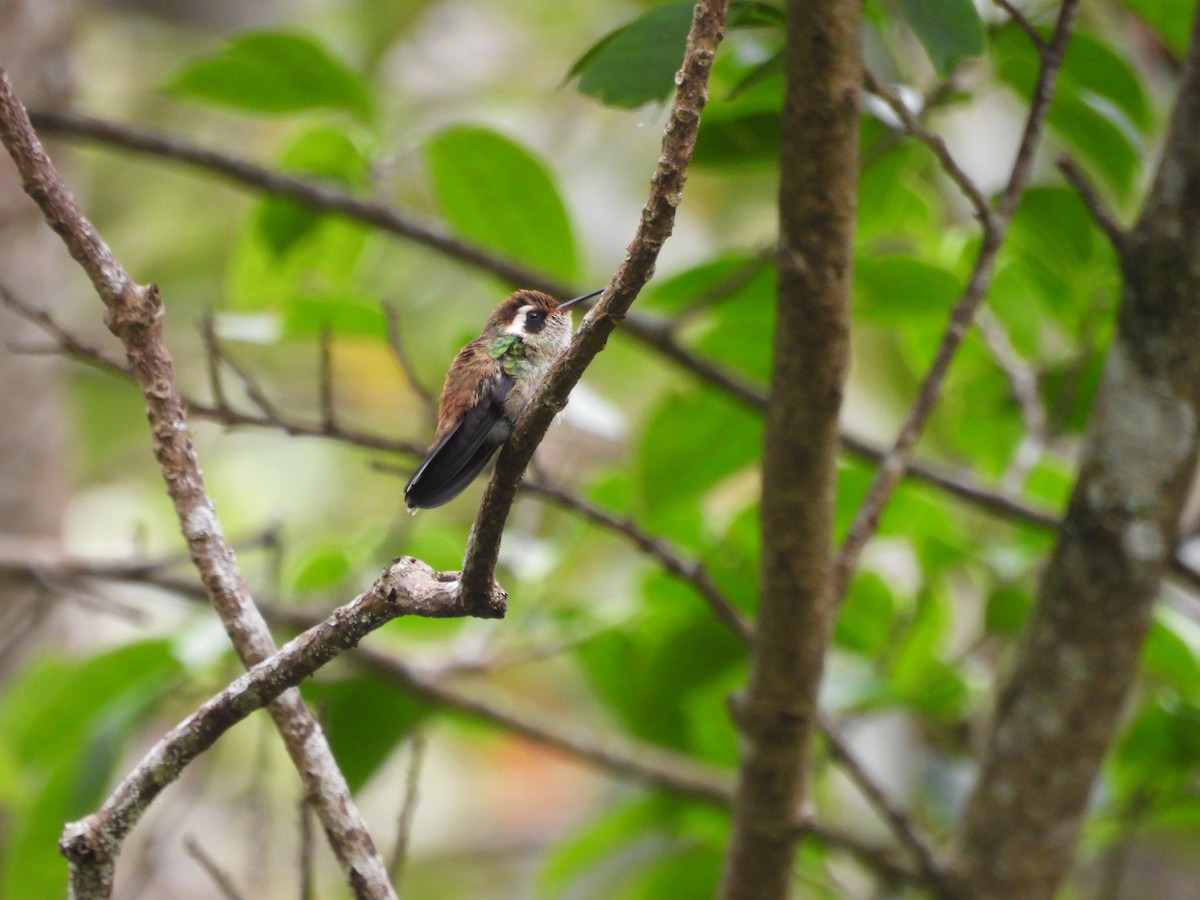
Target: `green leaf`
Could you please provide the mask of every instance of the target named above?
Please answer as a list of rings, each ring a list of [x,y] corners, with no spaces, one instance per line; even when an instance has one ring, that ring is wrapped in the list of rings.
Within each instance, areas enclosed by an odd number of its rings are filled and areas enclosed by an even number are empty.
[[[640,857],[634,853],[623,865],[619,859],[614,860],[623,848],[631,848],[642,840],[645,833],[657,827],[669,813],[669,803],[659,796],[637,798],[606,811],[552,850],[539,878],[538,896],[548,898],[609,896],[624,879]]]
[[[700,898],[710,896],[714,885],[719,884],[722,865],[722,854],[719,846],[696,845],[689,842],[657,857],[643,869],[642,873],[624,890],[615,895],[618,900],[660,900],[665,897],[678,898]]]
[[[672,313],[681,312],[713,291],[723,291],[727,285],[741,284],[737,293],[750,289],[757,295],[762,289],[762,283],[758,279],[764,272],[771,272],[770,278],[773,286],[773,264],[763,263],[753,255],[745,253],[732,253],[716,257],[692,268],[665,278],[652,280],[638,301],[647,308]],[[751,279],[742,285],[748,275]],[[758,274],[752,273],[759,268]]]
[[[646,577],[643,587],[643,614],[627,626],[603,631],[575,648],[581,667],[599,697],[621,718],[631,732],[648,741],[701,755],[701,751],[721,753],[733,750],[733,733],[722,710],[725,689],[708,693],[708,689],[745,658],[744,647],[725,627],[717,623],[707,608],[696,602],[688,586],[660,572]],[[696,721],[716,718],[729,738],[725,747],[706,729],[697,729]]]
[[[1013,586],[1001,586],[990,592],[987,598],[985,613],[985,627],[989,634],[1013,637],[1019,634],[1024,627],[1033,604],[1033,598],[1029,591]]]
[[[1180,0],[1122,0],[1123,5],[1134,12],[1155,30],[1176,56],[1182,58],[1187,50],[1192,19],[1194,12],[1194,5]]]
[[[1179,616],[1168,609],[1156,611],[1142,649],[1141,664],[1144,670],[1162,679],[1172,686],[1182,697],[1200,697],[1200,629],[1191,621]]]
[[[153,640],[130,644],[77,663],[49,660],[34,664],[7,686],[0,708],[0,754],[16,772],[16,795],[0,796],[7,820],[3,858],[0,867],[0,897],[60,897],[66,878],[66,866],[55,846],[64,824],[94,809],[99,804],[125,742],[156,701],[174,688],[182,669],[168,640]]]
[[[772,4],[753,0],[734,0],[729,5],[727,28],[740,29],[763,27],[781,29],[785,27],[785,12],[783,8]]]
[[[891,256],[861,258],[855,261],[854,282],[854,309],[857,314],[878,324],[901,325],[910,323],[914,317],[933,317],[944,319],[961,289],[960,280],[947,270],[913,257]]]
[[[303,692],[318,710],[333,753],[352,791],[360,790],[388,757],[399,742],[411,733],[428,714],[428,708],[411,697],[369,676],[361,676],[330,681],[312,681],[304,684]]]
[[[781,50],[776,52],[762,62],[754,66],[735,84],[726,97],[726,101],[733,101],[744,95],[747,91],[774,78],[783,77],[785,53]]]
[[[0,706],[0,734],[22,764],[36,766],[54,761],[75,750],[94,725],[127,696],[140,695],[147,685],[167,688],[167,682],[182,671],[168,641],[154,640],[133,643],[75,664],[47,660],[27,669],[22,679],[6,686],[4,701]]]
[[[766,383],[770,377],[776,311],[774,299],[775,289],[775,274],[773,269],[766,269],[758,274],[751,283],[719,305],[711,315],[712,327],[697,343],[697,347],[710,357],[728,364],[757,382]]]
[[[297,571],[289,578],[291,590],[297,593],[302,593],[328,589],[341,584],[353,570],[353,565],[345,548],[337,544],[329,544],[309,550],[300,561]]]
[[[1059,95],[1048,113],[1047,122],[1068,145],[1072,152],[1087,162],[1094,173],[1099,174],[1117,197],[1123,199],[1130,196],[1142,163],[1142,156],[1125,131],[1104,108],[1064,92]]]
[[[365,183],[369,168],[369,161],[354,141],[342,131],[329,126],[322,126],[305,132],[289,145],[281,155],[279,165],[282,170],[326,179],[353,186]],[[305,205],[274,198],[265,198],[260,203],[255,222],[266,244],[277,257],[285,255],[296,243],[310,233],[328,214]]]
[[[239,311],[285,311],[302,297],[321,298],[351,297],[357,304],[378,307],[378,298],[365,295],[358,287],[360,265],[371,240],[379,237],[363,224],[325,215],[294,240],[281,255],[268,244],[258,223],[253,221],[243,230],[229,264],[226,293],[228,309]],[[296,311],[294,320],[311,325],[303,311]]]
[[[674,90],[674,76],[680,65],[692,16],[693,2],[672,2],[653,7],[632,21],[608,34],[586,51],[571,68],[566,79],[578,78],[577,89],[609,106],[632,108],[667,97]]]
[[[889,639],[896,610],[896,603],[892,592],[886,581],[873,572],[863,571],[855,577],[848,596],[842,607],[835,627],[834,640],[838,646],[865,655],[872,655],[884,649]]]
[[[357,74],[332,56],[315,40],[298,34],[277,32],[257,32],[239,35],[214,54],[188,63],[173,75],[167,86],[170,93],[209,103],[262,113],[286,113],[321,108],[342,109],[365,121],[371,120],[371,102],[365,83]]]
[[[1126,798],[1140,795],[1148,791],[1171,793],[1183,790],[1193,774],[1200,755],[1200,707],[1191,704],[1172,702],[1159,702],[1146,708],[1133,723],[1114,754],[1113,783],[1119,794]]]
[[[1145,133],[1153,124],[1152,110],[1140,77],[1127,60],[1112,46],[1086,33],[1079,32],[1073,35],[1066,51],[1060,76],[1060,91],[1069,91],[1077,95],[1086,90],[1112,102],[1132,123]]]
[[[716,167],[762,165],[774,165],[778,161],[781,132],[781,118],[777,111],[727,111],[716,105],[701,123],[693,160],[695,165]]]
[[[671,534],[682,540],[694,541],[700,536],[704,520],[701,507],[704,497],[724,478],[756,463],[761,453],[762,423],[760,418],[733,401],[711,391],[690,391],[671,395],[651,421],[642,442],[636,477],[646,527]]]
[[[887,688],[904,704],[938,719],[953,720],[961,715],[967,698],[967,687],[961,672],[940,658],[940,652],[951,626],[952,611],[947,599],[940,591],[924,594],[919,600],[917,614],[907,635],[899,647],[888,675]]]
[[[334,335],[382,338],[387,334],[386,317],[377,298],[349,290],[341,291],[335,290],[326,292],[295,295],[287,307],[283,321],[285,336],[309,338],[328,328]]]
[[[938,226],[941,210],[936,190],[920,176],[919,149],[910,142],[903,142],[875,158],[865,169],[860,180],[856,242],[859,257],[893,255],[903,252],[914,253],[924,244],[943,239],[942,231]]]
[[[548,167],[518,144],[503,135],[481,127],[455,126],[437,133],[428,140],[423,152],[441,213],[451,222],[459,234],[516,260],[566,280],[575,280],[578,270],[577,251],[566,209]]]
[[[900,0],[901,10],[923,45],[939,75],[946,76],[962,59],[980,55],[984,52],[985,36],[983,24],[972,0]]]

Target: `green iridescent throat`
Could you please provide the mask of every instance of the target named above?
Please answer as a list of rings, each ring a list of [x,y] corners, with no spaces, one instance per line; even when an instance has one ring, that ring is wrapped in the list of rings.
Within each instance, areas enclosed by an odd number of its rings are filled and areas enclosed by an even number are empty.
[[[493,340],[488,346],[488,353],[490,358],[498,360],[505,373],[511,376],[516,376],[518,367],[527,362],[524,343],[521,337],[516,335],[504,335]]]

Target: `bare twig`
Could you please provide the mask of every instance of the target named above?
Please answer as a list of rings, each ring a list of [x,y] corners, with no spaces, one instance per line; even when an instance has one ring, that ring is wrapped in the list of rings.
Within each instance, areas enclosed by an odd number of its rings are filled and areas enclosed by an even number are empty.
[[[122,342],[146,404],[157,459],[191,553],[213,605],[246,666],[266,658],[276,649],[268,629],[251,600],[233,552],[224,535],[208,495],[188,429],[184,404],[175,386],[173,361],[162,338],[164,309],[156,286],[135,284],[78,206],[39,142],[6,73],[0,70],[0,137],[15,163],[25,189],[90,279],[105,308],[105,324]],[[394,896],[379,857],[328,746],[297,692],[291,692],[272,704],[271,711],[308,792],[313,797],[332,846],[356,895],[384,899]],[[86,855],[72,857],[72,881],[76,898],[105,897],[112,893],[113,865],[90,865]]]
[[[524,471],[555,415],[565,404],[568,395],[651,276],[662,245],[672,231],[698,129],[701,113],[707,100],[707,84],[717,46],[723,35],[727,0],[700,0],[696,6],[683,61],[677,77],[677,90],[664,135],[661,154],[651,182],[651,192],[627,254],[598,303],[588,312],[566,351],[558,357],[500,453],[469,538],[463,569],[463,589],[468,598],[483,595],[493,578],[504,527]]]
[[[204,849],[194,837],[189,835],[184,841],[185,850],[204,870],[225,900],[244,900],[244,897],[236,887],[230,875],[224,871]]]
[[[945,140],[927,129],[894,90],[882,84],[869,69],[864,67],[864,83],[868,91],[882,99],[898,118],[906,132],[928,147],[937,159],[941,167],[970,203],[985,232],[996,228],[995,212],[986,196],[954,158]]]
[[[322,426],[328,431],[337,429],[334,401],[334,385],[332,336],[328,326],[322,326],[319,335],[318,381],[318,404]]]
[[[85,871],[112,867],[123,842],[155,797],[229,728],[304,679],[335,656],[358,643],[366,634],[398,616],[413,615],[443,618],[463,615],[464,610],[457,573],[440,573],[410,556],[396,559],[369,590],[253,667],[166,734],[122,781],[97,812],[66,827],[59,845],[76,870]],[[494,613],[503,611],[504,592],[495,588],[490,602]]]
[[[1048,46],[1045,40],[1032,23],[1010,0],[992,0],[995,4],[1006,12],[1010,17],[1023,31],[1040,54],[1046,54]]]
[[[584,518],[626,538],[632,544],[659,562],[663,569],[692,586],[705,601],[718,619],[744,641],[749,641],[752,634],[752,626],[749,620],[716,585],[701,560],[684,557],[675,551],[662,539],[647,533],[628,518],[622,519],[570,492],[539,479],[523,481],[520,489],[577,513]]]
[[[212,400],[217,408],[228,408],[229,404],[224,389],[224,384],[221,372],[221,360],[222,356],[217,339],[214,319],[211,313],[206,313],[201,320],[201,332],[202,340],[206,350],[205,357],[206,368]],[[47,315],[47,325],[57,328]]]
[[[225,365],[239,380],[246,395],[259,410],[267,423],[277,423],[281,421],[281,417],[277,409],[252,374],[227,353],[214,332],[210,337],[206,336],[206,352],[215,359],[215,363],[210,361],[209,365]],[[233,412],[232,408],[226,403],[217,402],[216,409],[229,413]],[[327,431],[326,425],[322,423],[322,429]]]
[[[769,247],[758,251],[744,263],[722,280],[694,298],[684,310],[671,321],[671,330],[676,333],[694,318],[711,309],[749,285],[766,269],[774,263],[775,247]]]
[[[298,854],[299,878],[299,894],[300,900],[314,900],[315,896],[314,865],[314,849],[312,819],[313,819],[312,809],[307,797],[301,796],[299,807],[300,844]]]
[[[436,397],[420,378],[404,346],[400,316],[395,304],[386,301],[383,305],[387,327],[388,342],[393,355],[405,376],[409,386],[417,396],[421,403],[431,424],[437,423],[438,402]]]
[[[836,725],[826,717],[822,717],[821,727],[830,751],[831,756],[863,793],[866,798],[881,816],[901,843],[911,852],[923,877],[930,886],[945,894],[951,891],[946,872],[945,864],[940,860],[926,837],[921,832],[902,807],[893,801],[861,764]]]
[[[393,886],[398,888],[403,875],[403,870],[407,859],[409,843],[419,795],[419,786],[421,770],[426,750],[426,739],[419,733],[415,733],[410,740],[410,756],[405,784],[405,790],[401,808],[397,821],[397,834],[393,850],[388,862],[388,872]]]
[[[951,311],[948,324],[910,410],[855,516],[837,559],[835,581],[837,597],[844,596],[863,549],[877,529],[880,517],[909,464],[917,443],[940,395],[949,368],[989,287],[997,256],[1017,205],[1029,181],[1034,153],[1038,145],[1078,7],[1078,0],[1064,0],[1052,38],[1043,56],[1023,134],[1011,170],[1009,180],[995,208],[984,220],[983,238],[968,282]]]
[[[1057,159],[1057,166],[1071,185],[1079,195],[1097,226],[1102,230],[1120,257],[1124,257],[1128,248],[1128,233],[1120,224],[1079,164],[1071,156],[1064,154]]]

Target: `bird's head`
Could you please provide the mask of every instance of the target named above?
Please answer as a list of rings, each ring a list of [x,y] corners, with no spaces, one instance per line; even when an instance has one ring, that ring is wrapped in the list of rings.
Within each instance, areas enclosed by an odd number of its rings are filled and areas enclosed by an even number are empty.
[[[569,310],[578,303],[600,294],[602,290],[594,291],[560,304],[552,297],[536,290],[520,290],[511,294],[496,307],[489,319],[488,331],[496,335],[513,335],[521,338],[525,343],[538,348],[561,351],[570,337],[572,326]]]

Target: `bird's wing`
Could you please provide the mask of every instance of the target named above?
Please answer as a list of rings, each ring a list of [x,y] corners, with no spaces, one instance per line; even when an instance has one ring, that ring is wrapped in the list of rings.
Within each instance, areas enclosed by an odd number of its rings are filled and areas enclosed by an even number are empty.
[[[506,440],[512,425],[505,415],[503,403],[513,384],[512,376],[499,372],[490,379],[491,386],[481,391],[476,402],[463,413],[456,426],[435,443],[405,488],[405,502],[410,510],[440,506],[457,496],[479,473],[499,446]]]

